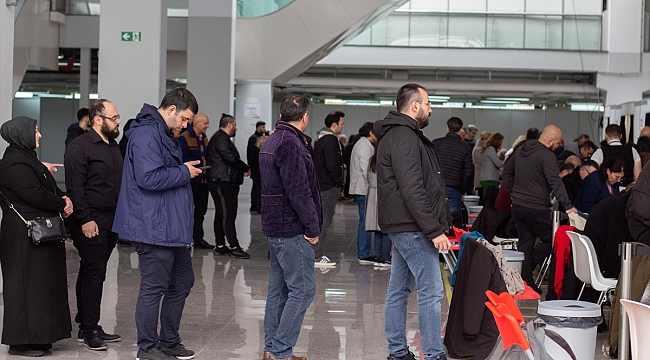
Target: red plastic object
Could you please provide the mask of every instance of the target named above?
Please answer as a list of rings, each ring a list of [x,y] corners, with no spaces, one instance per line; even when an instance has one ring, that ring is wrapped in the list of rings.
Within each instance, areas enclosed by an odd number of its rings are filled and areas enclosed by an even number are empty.
[[[486,291],[486,295],[489,301],[495,306],[502,304],[506,306],[509,314],[513,316],[518,323],[521,323],[525,321],[524,318],[515,302],[513,297],[507,292],[504,292],[498,295],[490,290]]]
[[[509,313],[509,307],[502,303],[495,305],[488,301],[486,305],[493,315],[501,336],[503,344],[503,349],[506,350],[514,344],[518,344],[525,350],[530,350],[530,344],[524,334],[520,326],[520,323]]]
[[[524,292],[522,294],[518,294],[514,296],[514,300],[537,300],[541,299],[541,296],[529,286],[525,284]]]

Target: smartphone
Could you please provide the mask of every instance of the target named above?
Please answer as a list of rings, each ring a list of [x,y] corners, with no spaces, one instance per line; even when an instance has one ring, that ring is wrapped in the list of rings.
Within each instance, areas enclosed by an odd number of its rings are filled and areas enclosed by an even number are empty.
[[[204,171],[211,168],[211,166],[201,166],[203,167],[199,167],[197,168],[201,170]]]

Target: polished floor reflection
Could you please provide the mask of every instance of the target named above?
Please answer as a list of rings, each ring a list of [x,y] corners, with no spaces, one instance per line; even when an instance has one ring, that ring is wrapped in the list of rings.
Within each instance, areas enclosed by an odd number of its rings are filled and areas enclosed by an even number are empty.
[[[263,321],[268,279],[267,245],[260,228],[260,215],[248,213],[248,200],[242,197],[237,222],[239,240],[243,248],[251,252],[251,259],[243,260],[213,255],[211,251],[198,249],[193,252],[196,283],[187,301],[182,320],[180,332],[186,347],[195,351],[198,359],[261,359],[263,346]],[[387,343],[384,336],[384,303],[390,270],[358,265],[356,255],[357,204],[349,201],[338,203],[330,240],[326,247],[326,254],[339,263],[334,269],[316,269],[317,291],[313,304],[308,309],[298,343],[294,350],[297,355],[305,355],[311,360],[371,360],[385,359],[387,355]],[[121,334],[122,342],[109,344],[109,350],[97,352],[88,350],[74,339],[68,339],[54,344],[53,351],[48,357],[58,359],[134,359],[137,351],[134,314],[139,285],[138,259],[132,247],[117,247],[109,261],[102,306],[101,324],[106,331]],[[78,268],[78,256],[74,247],[68,244],[69,299],[73,319],[76,312],[74,289]],[[410,299],[408,317],[408,336],[413,352],[418,355],[417,307],[415,293]],[[205,224],[207,241],[214,244],[214,236],[211,230],[214,211],[210,209]],[[0,359],[18,358],[7,354],[7,347],[3,345],[0,349]],[[443,327],[448,309],[448,299],[443,299]],[[599,349],[606,339],[601,334],[598,343]]]

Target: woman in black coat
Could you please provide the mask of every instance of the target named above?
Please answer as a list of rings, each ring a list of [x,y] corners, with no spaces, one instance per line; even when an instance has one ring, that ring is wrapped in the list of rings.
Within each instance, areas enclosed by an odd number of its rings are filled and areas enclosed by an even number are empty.
[[[0,260],[4,284],[4,313],[1,343],[9,345],[9,354],[28,356],[42,356],[56,341],[71,337],[71,322],[68,300],[65,247],[64,242],[34,245],[28,234],[26,225],[4,200],[0,200],[3,214],[0,232]],[[48,169],[38,160],[35,150],[39,144],[40,135],[35,120],[25,117],[17,117],[3,124],[0,130],[0,134],[9,144],[0,163],[0,190],[6,198],[26,220],[42,217],[56,216],[60,212],[65,218],[72,213],[72,203],[57,186]]]

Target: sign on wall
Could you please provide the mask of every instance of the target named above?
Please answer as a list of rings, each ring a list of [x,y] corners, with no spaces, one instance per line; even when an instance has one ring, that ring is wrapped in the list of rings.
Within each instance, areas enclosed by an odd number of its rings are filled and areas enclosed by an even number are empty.
[[[124,42],[140,42],[141,40],[141,32],[126,31],[122,31],[121,34],[121,40]]]

